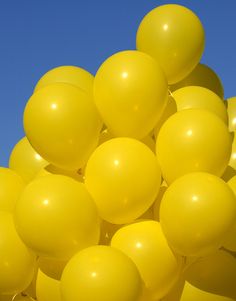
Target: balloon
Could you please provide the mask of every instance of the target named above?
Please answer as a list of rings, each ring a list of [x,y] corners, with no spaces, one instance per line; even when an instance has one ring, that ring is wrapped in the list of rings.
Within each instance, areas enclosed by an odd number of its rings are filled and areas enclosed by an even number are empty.
[[[55,83],[47,86],[41,89],[32,95],[27,104],[24,113],[24,126],[27,137],[35,150],[44,158],[51,163],[63,169],[73,170],[77,170],[85,164],[91,153],[97,145],[102,124],[93,102],[92,96],[72,85],[61,83]]]
[[[36,285],[36,292],[37,300],[40,301],[60,301],[62,300],[60,290],[60,281],[54,279],[49,277],[46,275],[39,269],[38,274]]]
[[[141,290],[141,280],[137,268],[130,258],[118,250],[115,249],[108,246],[93,246],[77,253],[69,262],[66,266],[63,272],[61,282],[62,301],[69,301],[82,300],[91,301],[137,301]]]
[[[113,224],[122,224],[131,222],[143,214],[153,203],[160,187],[161,173],[155,156],[151,150],[144,144],[132,138],[114,138],[104,143],[97,148],[91,156],[87,164],[85,175],[85,185],[92,196],[97,206],[101,218]]]
[[[162,174],[165,181],[169,184],[179,177],[190,172],[200,171],[207,172],[220,176],[223,174],[228,164],[231,151],[231,137],[226,126],[221,119],[214,114],[208,111],[200,109],[188,109],[176,113],[167,120],[162,127],[157,138],[156,148],[158,160],[162,170]]]
[[[50,258],[43,257],[39,257],[38,260],[39,269],[47,276],[54,279],[59,280],[61,279],[61,276],[64,268],[67,263],[67,261],[58,260]]]
[[[184,87],[177,90],[173,92],[173,96],[176,102],[177,106],[177,110],[179,111],[192,108],[203,109],[208,110],[215,114],[224,121],[225,124],[228,125],[228,117],[227,110],[221,98],[216,94],[210,90],[203,87],[195,86],[187,86],[189,87]]]
[[[163,231],[171,247],[178,253],[184,256],[203,256],[215,251],[221,247],[225,237],[230,231],[236,218],[236,199],[231,189],[223,180],[211,174],[200,172],[195,172],[183,176],[179,178],[168,187],[162,199],[160,210],[160,220]]]
[[[14,297],[14,295],[1,295],[0,293],[0,301],[12,301]]]
[[[10,212],[14,210],[15,204],[21,193],[25,185],[21,177],[18,175],[13,171],[7,168],[1,167],[0,168],[0,210],[8,211]]]
[[[164,181],[161,185],[159,192],[155,201],[153,205],[153,208],[154,220],[159,221],[160,221],[160,207],[162,199],[164,194],[167,189],[167,186],[165,182]]]
[[[236,175],[236,170],[230,166],[228,164],[227,168],[226,168],[224,173],[221,178],[226,182],[227,182],[233,177]]]
[[[50,173],[48,174],[53,174],[64,175],[72,178],[77,181],[82,182],[84,181],[84,176],[77,171],[71,171],[62,169],[51,164],[49,164],[44,168],[46,172]]]
[[[101,229],[100,240],[99,245],[110,245],[110,242],[113,236],[119,228],[120,229],[123,225],[112,224],[107,222],[103,220],[101,224]]]
[[[137,49],[146,53],[154,57],[159,62],[167,77],[169,85],[180,81],[190,73],[200,61],[204,48],[204,29],[198,17],[190,10],[183,6],[172,4],[168,4],[157,7],[148,13],[144,18],[138,28],[136,40]]]
[[[206,292],[199,289],[193,286],[187,282],[185,282],[184,290],[183,291],[180,301],[221,301],[234,301],[233,299],[222,296],[217,295]]]
[[[235,133],[233,133],[233,140],[231,154],[229,162],[229,166],[233,168],[236,172],[236,140]]]
[[[66,83],[74,85],[88,93],[92,93],[93,87],[94,76],[87,71],[79,67],[73,66],[60,66],[50,70],[41,77],[36,86],[34,91],[37,91],[42,88],[50,84],[57,83]]]
[[[23,137],[14,147],[11,153],[9,160],[9,167],[20,175],[25,182],[26,183],[30,182],[35,176],[39,171],[39,170],[49,164],[48,163],[48,162],[41,157],[32,147],[26,137]]]
[[[208,66],[204,64],[199,63],[190,74],[181,81],[169,87],[172,92],[178,89],[188,86],[197,86],[204,87],[214,92],[215,93],[222,99],[224,98],[224,89],[221,81],[217,74]]]
[[[11,301],[34,301],[36,300],[31,297],[23,294],[18,294],[20,295],[16,295]],[[5,299],[4,301],[6,301]]]
[[[100,67],[95,77],[94,84],[94,97],[95,103],[109,131],[115,136],[126,136],[141,139],[148,135],[160,118],[167,101],[168,90],[167,89],[167,83],[163,72],[156,61],[148,55],[138,51],[122,51],[108,58]]]
[[[200,289],[213,294],[222,295],[234,299],[236,298],[236,289],[235,285],[236,273],[236,259],[232,255],[222,250],[220,250],[204,258],[200,258],[191,265],[185,272],[185,279],[191,284]]]
[[[180,301],[183,290],[185,284],[185,280],[182,274],[171,290],[161,301]],[[188,300],[191,301],[191,300],[192,299]]]
[[[227,99],[226,103],[227,105],[227,109],[229,121],[229,130],[231,131],[235,131],[236,129],[236,97],[232,97],[232,98]]]
[[[25,244],[35,251],[39,255],[46,257],[53,257],[63,260],[67,260],[79,250],[94,244],[97,244],[99,240],[99,231],[100,223],[95,205],[84,185],[68,177],[60,175],[50,175],[35,179],[26,187],[16,205],[15,214],[15,220],[16,228],[18,232]]]
[[[134,223],[123,227],[115,233],[111,241],[111,246],[120,250],[130,257],[136,265],[146,288],[150,291],[153,298],[156,299],[160,299],[166,295],[171,289],[178,279],[183,265],[182,257],[175,255],[168,245],[159,223],[155,221],[143,221]]]
[[[15,294],[20,292],[27,288],[33,279],[35,262],[35,255],[23,244],[18,235],[15,229],[12,216],[9,212],[0,211],[0,272],[0,294]]]

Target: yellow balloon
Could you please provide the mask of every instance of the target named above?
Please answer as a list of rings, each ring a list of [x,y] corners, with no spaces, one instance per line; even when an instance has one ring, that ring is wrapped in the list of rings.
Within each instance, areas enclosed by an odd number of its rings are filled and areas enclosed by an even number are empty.
[[[120,229],[123,225],[112,224],[103,220],[101,224],[101,229],[100,240],[99,245],[110,245],[111,240],[113,236],[119,228]]]
[[[233,134],[233,139],[231,153],[229,162],[229,166],[233,168],[236,172],[236,139],[234,131]]]
[[[44,169],[47,175],[47,171],[50,174],[60,175],[64,175],[72,178],[77,181],[82,182],[84,181],[84,177],[79,171],[75,171],[65,170],[55,166],[51,164],[48,164]]]
[[[158,222],[149,220],[151,221],[141,221],[123,227],[115,233],[111,241],[111,246],[120,250],[130,257],[136,265],[146,288],[151,294],[153,299],[160,299],[168,293],[177,281],[183,266],[183,261],[181,256],[175,255],[169,246]]]
[[[210,90],[206,88],[197,86],[187,86],[189,87],[184,87],[177,90],[172,93],[177,105],[177,110],[179,111],[192,108],[203,109],[207,110],[215,114],[224,121],[225,124],[228,125],[228,117],[227,110],[221,98],[216,94]]]
[[[88,190],[91,194],[97,206],[101,218],[113,224],[122,224],[130,222],[142,215],[153,203],[160,187],[161,175],[160,169],[156,158],[152,151],[145,145],[137,140],[130,138],[114,138],[104,143],[97,148],[91,156],[87,164],[85,175],[85,184]]]
[[[227,99],[226,103],[227,105],[227,109],[229,121],[229,130],[231,131],[235,131],[236,129],[236,97],[232,97],[232,98]]]
[[[68,177],[60,175],[51,175],[42,177],[33,181],[26,187],[16,205],[15,214],[15,223],[18,232],[25,244],[35,251],[38,255],[66,260],[70,258],[75,253],[81,249],[98,243],[99,239],[99,233],[100,223],[95,205],[84,185]]]
[[[22,179],[16,172],[11,170],[8,168],[0,167],[0,210],[2,210],[11,212],[15,209],[15,204],[21,193],[24,188],[25,185]]]
[[[26,106],[24,114],[24,126],[27,137],[35,150],[49,162],[63,169],[73,170],[77,170],[85,164],[91,153],[97,145],[102,124],[97,112],[91,95],[87,94],[82,90],[70,84],[56,83],[47,86],[34,93],[29,100]]]
[[[58,260],[50,258],[42,257],[40,256],[38,259],[38,265],[40,270],[47,276],[54,279],[59,280],[61,279],[61,276],[64,268],[68,261]]]
[[[37,91],[43,87],[44,87],[50,84],[57,83],[66,83],[71,84],[78,87],[88,93],[92,93],[93,87],[94,76],[87,71],[79,67],[75,66],[60,66],[55,68],[54,68],[45,73],[40,79],[37,84],[34,91]]]
[[[82,300],[91,301],[137,301],[141,290],[141,280],[137,268],[130,258],[118,250],[108,246],[93,246],[77,253],[68,263],[63,272],[61,280],[61,285],[62,301],[69,301]]]
[[[183,87],[190,86],[197,86],[204,87],[212,91],[218,95],[221,99],[224,99],[224,89],[221,81],[217,74],[208,66],[204,64],[199,63],[190,74],[181,81],[169,87],[172,92]]]
[[[164,184],[166,183],[162,183],[158,194],[156,199],[153,205],[153,214],[154,220],[159,221],[160,221],[160,207],[162,199],[164,194],[167,189],[167,185]]]
[[[180,301],[234,301],[233,299],[226,297],[209,293],[201,290],[193,286],[189,283],[186,280],[184,288]]]
[[[167,82],[163,72],[156,61],[148,55],[138,51],[122,51],[108,58],[100,67],[95,77],[94,84],[94,97],[95,103],[106,125],[111,133],[115,136],[126,136],[141,139],[148,135],[159,119],[166,104],[168,92],[167,87]]]
[[[167,120],[162,127],[157,138],[156,148],[158,160],[162,170],[162,174],[165,181],[169,184],[179,177],[190,172],[200,171],[214,174],[218,176],[222,176],[228,164],[231,150],[232,139],[227,127],[221,119],[214,114],[206,110],[198,109],[188,109],[176,113]]]
[[[15,296],[14,297],[14,298],[10,300],[13,301],[34,301],[36,300],[31,297],[24,294],[20,294]]]
[[[60,281],[54,279],[49,277],[45,274],[39,269],[36,284],[36,291],[37,301],[60,301],[62,300],[60,290]]]
[[[30,284],[33,278],[34,273],[35,261],[36,260],[35,256],[23,243],[19,237],[15,229],[13,220],[12,215],[8,212],[0,211],[0,272],[0,294],[15,294],[20,292],[27,288]]]
[[[224,173],[221,178],[226,182],[227,182],[233,177],[236,175],[236,170],[230,166],[228,164],[227,168],[226,168]]]
[[[198,17],[190,10],[186,7],[174,4],[169,4],[157,7],[148,13],[142,21],[138,29],[136,39],[137,49],[146,53],[154,57],[159,62],[167,77],[169,84],[173,84],[181,80],[191,72],[200,61],[204,48],[204,29]]]
[[[184,256],[203,256],[215,251],[221,247],[226,235],[230,232],[236,218],[236,199],[230,187],[221,179],[211,174],[199,172],[190,173],[179,178],[168,187],[163,197],[160,208],[160,220],[163,231],[171,247],[178,253]]]
[[[178,280],[170,291],[161,301],[180,301],[181,297],[184,288],[185,282],[185,278],[184,280],[183,273]],[[192,301],[192,299],[188,300],[191,301]]]
[[[35,176],[39,171],[39,170],[49,164],[48,163],[48,162],[41,157],[33,148],[26,137],[23,137],[14,147],[11,153],[9,160],[9,168],[17,172],[22,178],[25,182],[26,183],[30,182]]]
[[[200,258],[191,265],[188,268],[185,272],[185,279],[191,284],[198,288],[207,292],[228,297],[236,300],[236,289],[235,285],[236,273],[236,259],[230,254],[222,250],[220,250],[210,255],[203,258]]]

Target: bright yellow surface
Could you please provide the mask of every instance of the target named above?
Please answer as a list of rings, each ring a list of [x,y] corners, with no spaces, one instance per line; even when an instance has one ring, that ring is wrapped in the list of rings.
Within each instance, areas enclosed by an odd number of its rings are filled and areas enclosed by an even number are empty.
[[[38,254],[48,257],[55,257],[59,259],[69,259],[74,253],[83,248],[98,243],[99,239],[99,221],[95,205],[84,185],[68,177],[60,175],[51,175],[42,177],[33,181],[26,187],[17,203],[15,213],[15,221],[18,232],[24,242]]]
[[[36,86],[34,91],[36,91],[50,84],[61,82],[62,83],[66,83],[74,85],[78,87],[88,93],[92,93],[94,76],[87,71],[79,67],[73,66],[59,66],[61,67],[57,67],[50,70],[41,77]]]
[[[159,163],[161,167],[163,176],[167,183],[169,184],[179,177],[190,172],[199,171],[209,172],[218,176],[222,175],[228,164],[231,152],[231,148],[232,138],[228,131],[227,127],[221,119],[214,114],[208,111],[200,109],[189,109],[178,112],[170,117],[164,124],[161,129],[157,138],[156,150]]]
[[[226,107],[223,102],[221,98],[216,94],[210,90],[206,88],[197,86],[187,86],[189,87],[184,87],[177,90],[172,93],[172,95],[176,102],[178,112],[179,111],[186,109],[194,108],[203,109],[207,110],[215,114],[223,120],[226,125],[228,125],[228,116]]]
[[[227,109],[229,121],[229,130],[231,131],[235,131],[236,129],[236,97],[232,97],[232,98],[227,99],[226,104],[227,102]]]
[[[202,256],[214,251],[221,247],[226,236],[233,226],[236,216],[236,199],[233,192],[223,180],[211,174],[198,172],[188,174],[178,179],[168,187],[163,197],[160,208],[160,220],[163,231],[168,241],[175,251],[185,256]]]
[[[61,283],[62,301],[69,301],[82,300],[91,301],[137,301],[141,290],[141,280],[137,268],[130,258],[121,252],[108,246],[95,246],[83,250],[77,253],[69,262],[65,268],[62,276]]]
[[[158,222],[149,220],[151,221],[143,221],[134,223],[123,227],[115,233],[111,241],[111,246],[120,250],[130,257],[136,265],[146,288],[150,291],[154,299],[160,299],[168,293],[178,279],[181,271],[183,262],[181,257],[175,255],[169,246]]]
[[[88,190],[91,194],[97,206],[101,218],[111,223],[118,224],[128,223],[139,217],[152,205],[159,190],[161,178],[161,172],[154,153],[144,144],[137,140],[130,138],[114,138],[100,145],[93,153],[88,162],[85,173],[85,184]]]
[[[14,210],[15,204],[21,193],[24,188],[25,184],[22,179],[16,172],[9,169],[8,168],[0,167],[0,210],[8,211],[12,212]]]
[[[39,269],[36,284],[36,291],[37,301],[61,301],[60,285],[60,281],[54,279],[49,277],[45,274]]]
[[[235,171],[236,169],[236,139],[235,132],[231,133],[233,138],[232,147],[231,154],[229,162],[229,166],[233,168]]]
[[[168,4],[157,7],[148,13],[144,18],[139,26],[136,39],[137,49],[146,53],[154,57],[158,61],[165,72],[169,84],[173,84],[181,80],[191,72],[199,62],[204,49],[204,29],[198,17],[190,10],[183,6],[172,4]]]
[[[11,153],[9,160],[9,168],[13,170],[19,174],[25,182],[26,183],[30,182],[39,171],[39,170],[49,164],[48,163],[48,162],[41,157],[32,147],[26,137],[23,137],[14,147]]]
[[[15,229],[13,220],[12,215],[8,212],[0,211],[0,272],[0,294],[13,294],[21,292],[29,286],[33,278],[34,273],[35,261],[35,255],[30,251],[27,248],[20,239]]]
[[[167,82],[163,72],[155,60],[148,55],[138,51],[124,51],[115,54],[107,59],[100,67],[95,77],[94,86],[94,97],[95,103],[106,125],[111,133],[115,136],[126,136],[141,139],[148,135],[160,118],[167,101]]]
[[[32,145],[39,154],[51,163],[62,168],[72,170],[77,170],[85,164],[89,156],[97,145],[102,124],[95,107],[92,97],[87,94],[78,88],[72,85],[61,83],[56,83],[47,86],[34,93],[29,100],[26,106],[24,114],[24,126],[27,137]]]

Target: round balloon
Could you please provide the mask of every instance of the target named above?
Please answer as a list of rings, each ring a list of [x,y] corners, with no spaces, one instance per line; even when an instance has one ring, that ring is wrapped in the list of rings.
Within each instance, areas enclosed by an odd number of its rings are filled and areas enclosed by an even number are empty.
[[[49,277],[45,274],[39,269],[36,284],[36,292],[37,300],[40,301],[60,301],[62,300],[60,290],[60,281]]]
[[[106,125],[111,133],[115,136],[123,136],[141,139],[148,135],[159,119],[167,102],[167,97],[168,93],[166,80],[163,72],[156,61],[147,54],[137,51],[122,51],[108,58],[100,67],[95,77],[94,86],[94,97],[95,103]]]
[[[206,173],[197,172],[190,173],[179,178],[170,185],[163,196],[160,208],[160,220],[163,231],[171,247],[178,253],[184,256],[202,256],[215,251],[221,247],[227,234],[232,230],[236,217],[236,199],[234,193],[224,181],[216,176]]]
[[[62,301],[69,301],[82,300],[91,301],[137,301],[141,290],[141,282],[139,273],[135,265],[130,258],[120,251],[108,246],[93,246],[77,253],[67,264],[63,272],[61,280],[61,285]]]
[[[91,156],[87,164],[85,175],[85,184],[88,190],[91,194],[97,206],[101,218],[113,224],[122,224],[130,222],[142,215],[153,203],[159,190],[161,178],[161,172],[156,158],[153,152],[144,144],[137,140],[130,138],[114,138],[104,143],[97,148]]]
[[[159,62],[167,77],[169,84],[173,84],[181,80],[191,72],[199,62],[204,49],[204,29],[198,17],[190,10],[184,6],[173,4],[167,4],[155,8],[146,15],[139,26],[136,39],[137,49],[146,53],[154,57]]]
[[[102,124],[94,104],[92,96],[86,93],[82,90],[73,85],[62,83],[54,83],[46,86],[32,95],[27,104],[24,113],[24,127],[26,135],[34,149],[44,158],[51,163],[63,169],[76,170],[84,166],[88,158],[97,145]]]
[[[229,121],[229,130],[231,131],[235,131],[236,129],[236,97],[230,97],[232,98],[228,98],[226,103],[227,105],[227,109]]]

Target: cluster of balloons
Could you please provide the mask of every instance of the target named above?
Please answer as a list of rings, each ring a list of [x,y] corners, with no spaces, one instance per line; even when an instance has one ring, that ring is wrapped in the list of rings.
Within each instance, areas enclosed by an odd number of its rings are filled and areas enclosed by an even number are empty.
[[[139,26],[137,33],[137,50],[121,51],[108,58],[100,67],[95,77],[81,68],[73,66],[61,66],[47,72],[38,82],[25,108],[24,115],[24,127],[26,135],[14,146],[9,159],[9,168],[0,168],[0,301],[161,301],[236,301],[236,141],[233,134],[236,129],[236,97],[225,101],[223,87],[216,73],[207,66],[199,63],[204,49],[204,29],[198,17],[189,9],[179,5],[170,4],[157,7],[146,15]]]

